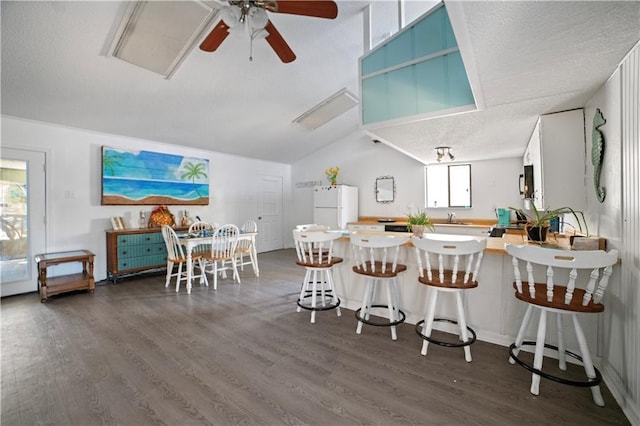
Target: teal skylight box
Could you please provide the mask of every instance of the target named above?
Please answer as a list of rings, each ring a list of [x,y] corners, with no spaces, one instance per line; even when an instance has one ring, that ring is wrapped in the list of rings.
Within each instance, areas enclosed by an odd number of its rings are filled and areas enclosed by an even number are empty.
[[[361,97],[362,124],[371,127],[383,122],[423,119],[476,109],[474,98],[445,5],[441,3],[410,25],[360,59]]]

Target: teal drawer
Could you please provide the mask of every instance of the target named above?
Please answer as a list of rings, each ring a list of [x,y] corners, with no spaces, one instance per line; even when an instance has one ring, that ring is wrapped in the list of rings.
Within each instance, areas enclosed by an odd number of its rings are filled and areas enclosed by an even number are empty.
[[[142,256],[120,259],[118,261],[118,270],[121,271],[132,269],[166,266],[166,254],[156,254],[158,255]]]
[[[146,244],[164,243],[164,241],[161,232],[155,232],[153,233],[136,234],[128,235],[122,235],[118,236],[118,247],[123,246],[133,246],[137,245]]]
[[[136,257],[143,256],[156,255],[160,254],[162,255],[166,255],[166,247],[163,241],[162,243],[135,245],[126,244],[118,247],[118,259],[123,259]]]

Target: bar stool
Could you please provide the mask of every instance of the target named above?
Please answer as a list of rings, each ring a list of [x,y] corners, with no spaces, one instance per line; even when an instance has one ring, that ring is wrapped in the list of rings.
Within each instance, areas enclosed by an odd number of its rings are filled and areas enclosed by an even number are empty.
[[[334,257],[333,246],[334,241],[342,236],[341,232],[322,230],[311,231],[298,229],[294,229],[293,234],[297,257],[297,264],[304,267],[306,272],[297,303],[297,313],[304,309],[311,311],[311,323],[315,323],[316,312],[337,309],[337,316],[342,316],[339,306],[341,301],[337,296],[332,275],[332,269],[337,264],[343,262],[342,258]]]
[[[400,272],[406,271],[406,265],[398,263],[400,247],[409,241],[409,236],[362,234],[356,231],[350,234],[351,245],[354,261],[353,271],[357,274],[366,277],[366,286],[361,307],[355,313],[358,320],[356,333],[361,334],[363,324],[375,326],[386,326],[391,328],[392,340],[397,340],[396,326],[404,322],[406,315],[401,309],[401,300],[397,277]],[[384,286],[387,298],[387,304],[376,304],[373,300],[379,284]],[[371,320],[372,308],[386,308],[388,321]]]
[[[600,302],[608,285],[613,266],[618,260],[618,250],[604,251],[566,251],[536,246],[516,245],[506,244],[505,249],[512,257],[514,276],[515,297],[528,305],[515,341],[509,348],[510,357],[509,362],[523,367],[532,372],[531,393],[538,396],[541,377],[569,385],[590,388],[594,402],[600,406],[605,406],[599,387],[602,377],[598,369],[594,367],[584,333],[578,321],[576,313],[595,314],[604,311],[604,306]],[[587,377],[586,381],[577,381],[550,374],[542,370],[544,352],[545,348],[557,351],[560,370],[566,371],[566,354],[582,363]],[[563,331],[563,320],[564,316],[571,316],[581,356],[565,349]],[[547,318],[547,313],[557,313],[558,346],[545,343]],[[523,340],[534,309],[539,312],[539,318],[536,342]],[[533,365],[522,360],[518,357],[520,349],[526,345],[535,346]],[[520,260],[526,265],[527,287],[523,287],[520,269]],[[536,276],[543,278],[536,283]]]
[[[432,343],[446,347],[464,347],[465,361],[472,362],[470,347],[476,340],[476,333],[467,323],[462,296],[463,291],[478,287],[477,279],[487,241],[486,238],[458,235],[436,234],[426,234],[420,238],[413,236],[411,240],[415,248],[417,257],[419,274],[418,281],[430,288],[430,296],[424,320],[419,321],[415,327],[415,331],[423,340],[421,352],[423,356],[427,354],[428,344]],[[435,314],[439,293],[449,293],[455,297],[457,316],[457,321],[444,318],[435,318]],[[434,322],[445,321],[459,326],[459,342],[453,343],[433,338],[431,334]]]

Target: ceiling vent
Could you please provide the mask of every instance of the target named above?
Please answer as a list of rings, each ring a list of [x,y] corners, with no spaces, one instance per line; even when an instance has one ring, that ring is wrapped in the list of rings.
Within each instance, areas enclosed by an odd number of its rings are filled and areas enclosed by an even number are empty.
[[[344,113],[359,104],[359,101],[357,97],[344,88],[331,96],[292,121],[298,124],[309,130],[315,129]]]
[[[217,10],[202,2],[188,1],[139,1],[131,3],[125,14],[112,43],[108,56],[112,56],[140,67],[162,75],[169,80],[188,54],[209,28],[213,18],[217,16]]]

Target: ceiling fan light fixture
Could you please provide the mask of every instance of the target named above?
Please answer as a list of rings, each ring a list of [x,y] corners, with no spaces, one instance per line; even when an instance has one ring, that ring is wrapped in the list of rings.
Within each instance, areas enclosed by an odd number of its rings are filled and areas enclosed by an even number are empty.
[[[220,15],[222,20],[228,27],[232,28],[236,26],[240,22],[241,14],[241,10],[236,6],[224,6],[220,11]]]
[[[256,7],[251,7],[248,12],[249,22],[251,29],[255,31],[255,30],[264,29],[267,24],[269,19],[267,13],[264,9]]]
[[[252,40],[257,40],[266,38],[269,34],[265,29],[257,29],[252,32],[251,37]]]

